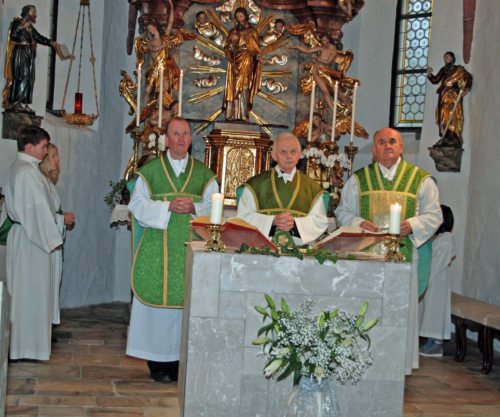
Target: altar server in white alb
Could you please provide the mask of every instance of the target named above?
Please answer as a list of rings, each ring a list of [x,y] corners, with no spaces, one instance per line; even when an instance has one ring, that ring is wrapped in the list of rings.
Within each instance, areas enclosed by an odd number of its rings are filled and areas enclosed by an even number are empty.
[[[53,252],[62,248],[63,241],[60,229],[56,223],[47,190],[46,181],[39,168],[39,164],[47,154],[47,147],[50,140],[49,134],[42,128],[32,126],[21,128],[17,141],[19,153],[9,172],[6,189],[6,205],[7,213],[13,224],[8,234],[7,243],[6,274],[7,288],[11,296],[11,320],[10,359],[25,359],[48,360],[51,352],[52,301],[52,286]]]
[[[452,277],[450,267],[456,255],[456,251],[454,239],[452,232],[454,221],[454,217],[451,209],[447,206],[441,205],[443,216],[443,223],[439,228],[433,238],[432,245],[432,263],[428,286],[419,304],[420,330],[420,336],[427,338],[426,342],[420,348],[420,355],[431,357],[443,357],[443,340],[449,340],[451,335],[451,281]]]
[[[301,156],[301,146],[296,136],[288,132],[278,134],[273,144],[272,157],[277,163],[276,167],[251,178],[238,190],[238,199],[237,216],[258,228],[265,235],[271,237],[284,232],[291,234],[296,244],[306,244],[312,242],[325,232],[328,224],[326,212],[329,197],[316,182],[295,168]]]
[[[133,258],[131,284],[134,293],[126,351],[128,355],[148,360],[151,376],[154,380],[168,383],[177,380],[180,351],[182,312],[184,301],[186,250],[185,242],[189,240],[189,231],[190,221],[194,216],[209,215],[211,210],[211,197],[214,192],[219,192],[215,174],[202,163],[191,157],[188,152],[191,141],[191,131],[188,122],[179,118],[172,118],[167,127],[167,138],[168,150],[166,154],[151,161],[141,167],[128,207],[133,215]]]
[[[418,313],[418,296],[424,293],[429,275],[432,252],[431,238],[442,222],[442,215],[440,206],[438,188],[430,174],[403,159],[404,144],[400,132],[391,128],[382,128],[374,134],[372,149],[375,162],[355,172],[347,182],[343,189],[339,206],[336,211],[337,220],[341,226],[358,226],[369,231],[387,230],[390,218],[390,204],[399,203],[402,208],[400,234],[405,237],[402,251],[407,261],[412,261],[412,269],[410,285],[410,297],[405,370],[407,374],[411,374],[411,370],[418,368],[419,362]]]

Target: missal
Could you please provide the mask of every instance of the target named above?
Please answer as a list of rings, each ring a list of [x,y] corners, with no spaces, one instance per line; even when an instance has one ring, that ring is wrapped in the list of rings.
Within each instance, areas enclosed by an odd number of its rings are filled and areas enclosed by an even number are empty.
[[[332,252],[359,252],[373,245],[381,242],[387,234],[386,232],[373,232],[367,231],[357,226],[342,226],[324,238],[315,243],[314,246],[320,249],[326,249]]]
[[[227,249],[232,250],[240,250],[242,243],[252,247],[261,248],[266,246],[272,250],[278,251],[278,247],[272,242],[254,226],[239,218],[232,217],[225,220],[221,227],[221,238]],[[191,228],[202,240],[207,241],[210,235],[210,231],[208,227],[210,224],[210,216],[201,216],[191,220]]]

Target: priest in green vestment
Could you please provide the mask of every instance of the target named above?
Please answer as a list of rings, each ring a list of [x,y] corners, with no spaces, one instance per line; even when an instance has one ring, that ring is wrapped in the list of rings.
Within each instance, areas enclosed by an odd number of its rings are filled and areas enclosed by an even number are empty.
[[[301,148],[298,139],[292,133],[286,132],[278,135],[273,143],[272,156],[277,163],[274,168],[251,178],[240,188],[237,212],[237,216],[258,228],[265,235],[271,237],[280,231],[291,234],[296,244],[306,244],[313,241],[323,234],[327,228],[327,220],[326,209],[328,202],[328,194],[322,190],[319,184],[298,170],[296,166],[301,156]]]
[[[215,174],[202,163],[191,157],[188,152],[191,141],[191,132],[189,124],[183,119],[173,118],[167,126],[167,140],[168,150],[166,154],[149,162],[141,168],[128,206],[133,216],[132,234],[133,244],[133,255],[131,277],[131,284],[134,295],[126,351],[128,355],[148,360],[152,378],[163,383],[177,380],[177,374],[180,346],[182,311],[184,300],[186,254],[185,242],[189,240],[189,227],[192,217],[210,214],[212,193],[219,192]]]
[[[355,172],[347,182],[342,190],[341,201],[335,213],[340,226],[358,226],[369,231],[379,231],[388,230],[391,204],[398,203],[402,206],[402,220],[399,233],[405,238],[402,249],[407,261],[412,263],[412,273],[410,285],[410,295],[408,333],[406,353],[406,373],[410,375],[412,368],[418,368],[418,296],[424,292],[430,271],[431,249],[431,238],[442,222],[442,216],[437,185],[429,173],[403,159],[404,144],[400,132],[391,128],[383,128],[375,133],[372,148],[373,156],[375,162]]]

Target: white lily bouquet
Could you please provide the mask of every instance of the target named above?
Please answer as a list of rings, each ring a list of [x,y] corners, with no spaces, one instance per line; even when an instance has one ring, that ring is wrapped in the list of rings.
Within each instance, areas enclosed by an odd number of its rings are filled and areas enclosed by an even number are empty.
[[[370,351],[370,338],[368,333],[380,320],[376,318],[364,323],[369,304],[364,302],[357,315],[342,310],[322,311],[317,316],[312,316],[313,302],[309,299],[304,300],[296,311],[291,312],[284,298],[280,301],[281,310],[277,307],[272,297],[266,294],[267,307],[255,306],[256,311],[262,314],[264,322],[271,320],[260,329],[253,344],[262,346],[262,354],[268,359],[263,371],[267,378],[274,377],[279,381],[293,374],[294,385],[297,385],[302,377],[314,377],[320,380],[332,377],[344,384],[348,382],[354,384],[359,381],[373,361]]]

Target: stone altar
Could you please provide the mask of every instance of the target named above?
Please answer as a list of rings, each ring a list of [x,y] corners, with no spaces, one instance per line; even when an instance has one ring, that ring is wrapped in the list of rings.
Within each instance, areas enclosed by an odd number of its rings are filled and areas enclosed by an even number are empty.
[[[380,322],[371,332],[374,363],[360,383],[356,386],[336,384],[342,416],[357,417],[379,416],[398,417],[403,415],[404,372],[409,296],[410,264],[340,260],[334,264],[330,262],[321,265],[314,259],[299,260],[295,258],[231,253],[208,253],[203,250],[203,243],[192,242],[188,249],[186,297],[185,302],[179,378],[179,395],[183,417],[278,417],[283,415],[292,386],[291,379],[279,382],[266,379],[263,374],[264,358],[258,357],[259,349],[251,344],[262,324],[261,316],[254,309],[254,305],[265,305],[264,294],[285,298],[291,308],[295,308],[306,297],[311,298],[318,309],[336,306],[356,313],[363,302],[369,301],[367,320],[380,316]]]

